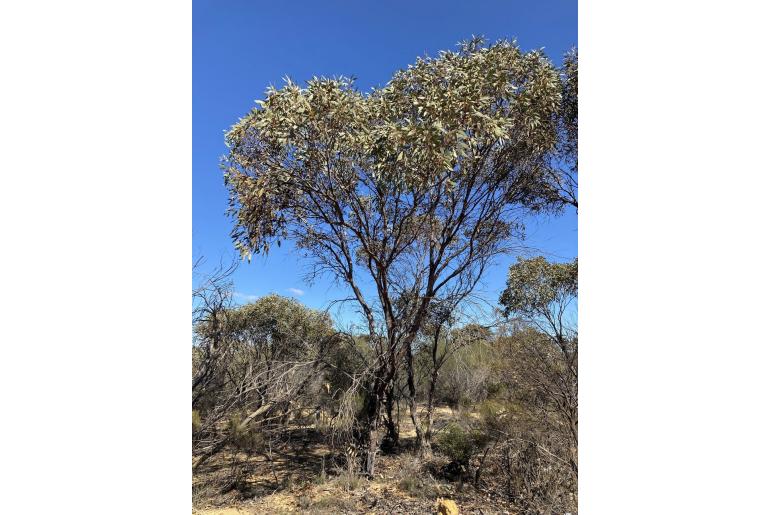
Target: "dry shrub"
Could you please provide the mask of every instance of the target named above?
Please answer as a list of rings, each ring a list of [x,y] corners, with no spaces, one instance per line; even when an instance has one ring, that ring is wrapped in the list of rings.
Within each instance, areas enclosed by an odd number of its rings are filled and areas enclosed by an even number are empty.
[[[420,460],[412,458],[411,459],[402,461],[396,480],[396,484],[398,489],[412,497],[430,499],[435,498],[443,494],[440,484],[424,469]]]
[[[362,476],[357,465],[356,459],[356,455],[353,453],[348,455],[345,466],[334,465],[335,473],[335,478],[331,481],[347,492],[357,490],[365,480]]]
[[[352,499],[336,495],[326,495],[328,496],[321,497],[312,502],[310,509],[310,513],[325,513],[334,514],[352,512],[356,510],[356,504]]]
[[[221,489],[222,488],[212,481],[199,481],[192,484],[192,502],[193,506],[197,506],[214,497],[218,494]]]
[[[345,471],[340,475],[335,478],[334,483],[341,487],[341,488],[347,492],[353,491],[359,489],[364,482],[365,481],[360,474],[356,473],[352,473]]]
[[[577,511],[576,486],[568,464],[534,442],[522,442],[519,446],[509,441],[504,449],[502,457],[502,467],[507,477],[507,493],[509,498],[521,514],[564,513]]]
[[[451,464],[458,466],[464,471],[467,471],[470,460],[479,452],[484,448],[489,440],[489,435],[480,430],[471,428],[465,428],[457,423],[450,423],[442,430],[437,439],[437,449],[451,460]]]
[[[328,479],[326,469],[326,457],[322,457],[321,469],[318,475],[313,479],[313,483],[317,485],[321,485],[326,483]]]
[[[298,497],[298,507],[302,510],[309,510],[312,505],[313,502],[311,497],[306,494],[303,494]]]

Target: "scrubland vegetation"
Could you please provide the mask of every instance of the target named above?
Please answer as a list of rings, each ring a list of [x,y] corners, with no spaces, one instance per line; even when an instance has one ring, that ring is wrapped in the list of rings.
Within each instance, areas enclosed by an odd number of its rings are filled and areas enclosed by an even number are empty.
[[[495,307],[484,303],[475,293],[479,282],[498,257],[515,252],[525,235],[525,220],[577,208],[577,52],[570,52],[558,68],[540,52],[522,52],[514,43],[472,40],[433,59],[422,59],[394,76],[387,86],[362,95],[347,78],[315,78],[302,88],[292,82],[274,90],[226,134],[230,152],[223,165],[230,196],[234,243],[246,259],[288,239],[312,266],[308,281],[326,274],[351,293],[344,301],[362,321],[345,327],[328,314],[274,294],[244,305],[235,305],[230,277],[235,265],[202,278],[193,292],[192,451],[194,510],[228,505],[247,512],[364,513],[451,513],[455,502],[462,513],[577,513],[577,484],[577,262],[557,262],[526,254],[511,266]]]

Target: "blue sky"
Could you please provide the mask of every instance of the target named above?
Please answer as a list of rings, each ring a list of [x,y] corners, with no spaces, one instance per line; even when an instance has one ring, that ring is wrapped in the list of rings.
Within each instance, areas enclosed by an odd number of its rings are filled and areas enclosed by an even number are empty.
[[[439,50],[456,48],[456,43],[475,34],[494,39],[514,37],[525,50],[543,47],[555,62],[560,62],[562,53],[577,44],[577,1],[501,1],[315,1],[271,2],[194,0],[193,11],[193,258],[204,256],[209,267],[235,255],[229,235],[232,223],[226,216],[227,196],[218,163],[225,150],[223,132],[255,105],[269,84],[280,86],[285,75],[300,83],[314,76],[354,75],[361,90],[386,83],[394,71],[410,64],[420,55],[436,55]],[[309,286],[302,280],[307,265],[285,242],[267,257],[257,256],[241,265],[234,278],[238,301],[244,301],[273,292],[298,298],[302,302],[318,309],[326,306],[330,300],[347,296],[346,291],[326,279]],[[577,256],[577,216],[572,209],[557,217],[532,219],[527,226],[527,244],[558,261]],[[502,258],[489,272],[480,290],[492,302],[504,286],[507,267],[516,256]]]

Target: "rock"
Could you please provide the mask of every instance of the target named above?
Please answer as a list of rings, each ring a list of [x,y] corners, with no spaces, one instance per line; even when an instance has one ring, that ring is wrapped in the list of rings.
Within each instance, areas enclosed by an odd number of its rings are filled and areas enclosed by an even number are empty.
[[[440,515],[459,515],[459,509],[456,503],[452,500],[439,498],[437,501],[437,513]]]

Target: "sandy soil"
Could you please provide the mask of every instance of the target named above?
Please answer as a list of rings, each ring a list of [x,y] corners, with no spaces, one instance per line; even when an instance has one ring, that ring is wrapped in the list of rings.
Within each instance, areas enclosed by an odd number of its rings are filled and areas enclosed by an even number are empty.
[[[403,449],[398,454],[378,456],[377,476],[370,481],[345,475],[340,466],[334,464],[332,452],[318,434],[307,428],[298,430],[292,438],[294,445],[291,449],[275,450],[268,461],[265,456],[237,456],[236,463],[247,462],[241,476],[245,478],[237,489],[224,492],[210,486],[224,483],[222,479],[232,473],[232,456],[224,453],[203,466],[193,479],[193,515],[227,515],[305,513],[365,513],[378,514],[407,513],[435,513],[437,498],[455,499],[462,513],[511,513],[505,500],[492,498],[466,485],[461,491],[457,483],[443,479],[436,473],[447,461],[438,455],[425,462],[420,462],[407,450],[415,435],[407,410],[401,410],[401,436]],[[457,417],[457,413],[447,407],[437,407],[435,417],[438,428]]]

